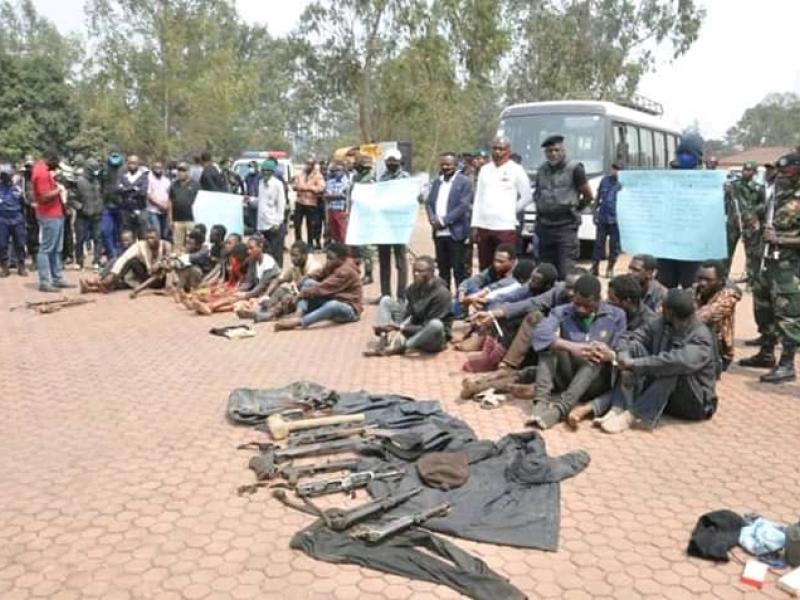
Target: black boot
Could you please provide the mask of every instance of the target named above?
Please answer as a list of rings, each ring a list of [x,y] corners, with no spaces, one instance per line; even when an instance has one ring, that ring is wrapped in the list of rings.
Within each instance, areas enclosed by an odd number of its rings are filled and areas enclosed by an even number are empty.
[[[760,349],[758,353],[750,357],[739,360],[738,364],[743,367],[760,368],[774,369],[776,365],[775,360],[774,344],[765,343]]]
[[[590,273],[596,277],[599,277],[599,262],[595,261],[594,261],[591,266]]]
[[[778,366],[768,374],[761,377],[760,382],[767,383],[778,384],[795,380],[796,378],[794,363],[796,348],[795,346],[783,344],[784,346]]]
[[[608,279],[610,279],[614,277],[614,269],[615,263],[609,261],[607,266],[606,277]]]
[[[766,340],[762,334],[758,337],[750,340],[746,340],[744,343],[745,346],[752,347],[758,347],[763,346]]]
[[[3,262],[0,266],[0,277],[6,278],[5,277],[10,277],[10,270],[9,265],[7,262]]]

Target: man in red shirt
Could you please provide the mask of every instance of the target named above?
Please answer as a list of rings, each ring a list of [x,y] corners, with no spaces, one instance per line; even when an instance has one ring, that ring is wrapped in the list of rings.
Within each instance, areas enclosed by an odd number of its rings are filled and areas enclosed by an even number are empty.
[[[37,263],[39,279],[39,290],[46,292],[58,292],[60,288],[76,287],[64,281],[62,272],[61,255],[64,239],[64,212],[61,194],[52,173],[59,165],[59,157],[54,153],[49,153],[45,158],[34,164],[31,177],[31,182],[36,215],[39,226],[40,245],[37,257]]]

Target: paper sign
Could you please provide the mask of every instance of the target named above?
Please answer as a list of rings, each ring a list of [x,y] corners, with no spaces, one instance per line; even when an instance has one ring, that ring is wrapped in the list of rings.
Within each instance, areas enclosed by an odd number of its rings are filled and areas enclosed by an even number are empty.
[[[209,233],[212,226],[219,224],[224,225],[228,233],[244,234],[243,201],[243,196],[235,194],[205,191],[199,191],[193,205],[194,223],[203,223]]]
[[[622,171],[619,176],[622,187],[617,199],[617,213],[622,249],[628,254],[650,254],[656,257],[692,261],[727,258],[726,224],[723,187],[726,177],[725,171],[699,170],[654,170],[650,171]]]
[[[371,244],[408,244],[416,222],[418,207],[418,197],[421,187],[419,179],[408,178],[383,182],[366,184],[355,184],[352,191],[352,201],[346,236],[346,244],[355,246]]]

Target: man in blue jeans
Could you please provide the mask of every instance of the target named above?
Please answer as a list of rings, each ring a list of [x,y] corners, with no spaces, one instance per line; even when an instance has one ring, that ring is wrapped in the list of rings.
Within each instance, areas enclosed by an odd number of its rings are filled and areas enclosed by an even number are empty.
[[[611,173],[603,178],[598,186],[597,201],[594,220],[596,227],[596,235],[591,272],[594,276],[599,276],[599,262],[604,258],[606,239],[609,238],[609,250],[606,277],[610,279],[614,276],[614,266],[620,252],[620,237],[616,211],[617,195],[622,187],[617,176],[622,167],[620,163],[611,163]]]
[[[339,324],[358,321],[363,308],[363,291],[359,266],[348,255],[347,245],[332,242],[327,249],[327,261],[325,267],[320,271],[311,275],[301,283],[295,315],[276,322],[274,331],[280,331],[308,327],[320,321],[329,320]]]
[[[31,181],[39,230],[39,248],[37,256],[37,262],[39,278],[39,290],[45,292],[57,292],[61,289],[76,287],[63,280],[61,257],[64,239],[64,213],[61,192],[55,181],[52,172],[59,166],[59,156],[51,152],[46,158],[35,163],[32,170]]]

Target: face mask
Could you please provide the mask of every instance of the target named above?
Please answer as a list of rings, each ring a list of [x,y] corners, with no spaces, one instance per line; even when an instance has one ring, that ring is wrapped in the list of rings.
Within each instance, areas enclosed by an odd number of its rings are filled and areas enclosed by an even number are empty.
[[[161,178],[163,175],[163,171],[153,171],[154,175],[158,178]]]
[[[387,169],[389,172],[393,173],[397,172],[400,166],[399,164],[395,163],[391,163],[386,165]]]
[[[133,174],[135,174],[138,170],[138,168],[134,168],[128,167],[128,173]]]

